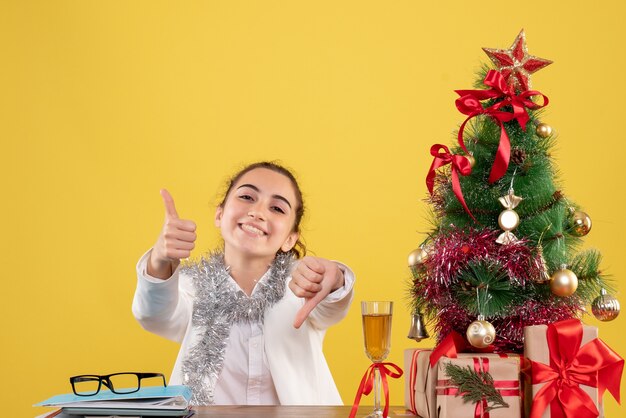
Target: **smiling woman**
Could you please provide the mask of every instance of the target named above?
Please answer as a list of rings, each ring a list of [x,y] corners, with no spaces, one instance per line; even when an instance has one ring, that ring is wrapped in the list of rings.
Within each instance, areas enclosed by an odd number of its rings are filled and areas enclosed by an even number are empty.
[[[196,245],[195,222],[179,218],[172,198],[166,190],[162,191],[166,217],[162,231],[154,246],[142,257],[137,266],[138,282],[133,305],[133,313],[145,329],[182,343],[170,383],[189,385],[193,391],[193,401],[196,405],[219,404],[342,404],[322,351],[322,343],[326,329],[343,318],[349,309],[353,294],[354,274],[344,265],[321,258],[304,257],[304,246],[299,242],[300,224],[304,210],[301,191],[295,178],[287,169],[275,163],[261,162],[246,167],[233,177],[215,215],[215,226],[220,229],[224,249],[206,255],[196,262],[181,263]]]
[[[224,197],[218,207],[223,209],[226,203],[228,197],[237,184],[244,183],[235,188],[237,189],[247,186],[259,193],[259,189],[255,186],[240,181],[242,177],[252,170],[261,169],[272,171],[283,176],[291,182],[291,189],[294,195],[293,204],[285,197],[278,194],[272,197],[284,201],[288,206],[290,211],[293,211],[295,215],[293,229],[298,235],[297,241],[291,249],[297,258],[303,257],[306,253],[306,247],[300,239],[300,224],[304,214],[305,209],[301,190],[295,177],[288,169],[276,163],[264,161],[251,164],[245,167],[234,176],[230,180]]]
[[[231,268],[241,265],[242,260],[233,260],[234,257],[264,258],[267,266],[277,252],[290,252],[298,241],[299,235],[299,224],[303,210],[302,198],[297,183],[276,169],[277,165],[268,163],[255,165],[239,175],[231,185],[223,201],[216,210],[215,225],[220,229],[224,241],[225,253],[230,257],[227,261]],[[230,246],[237,247],[238,251],[227,251]]]

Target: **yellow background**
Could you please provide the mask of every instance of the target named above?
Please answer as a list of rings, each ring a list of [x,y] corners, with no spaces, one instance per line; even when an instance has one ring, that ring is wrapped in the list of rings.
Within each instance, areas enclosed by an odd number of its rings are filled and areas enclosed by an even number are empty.
[[[216,245],[218,237],[211,220],[226,178],[244,163],[262,159],[278,159],[297,171],[309,209],[304,222],[304,238],[316,255],[343,260],[355,270],[358,280],[356,299],[391,299],[396,301],[391,361],[401,364],[403,349],[417,345],[406,338],[409,316],[405,294],[409,274],[405,256],[423,240],[427,228],[424,178],[430,163],[428,148],[433,142],[453,143],[452,132],[464,118],[454,107],[455,89],[471,87],[476,69],[487,60],[480,47],[508,48],[521,28],[525,28],[530,53],[556,62],[533,77],[533,86],[552,99],[543,119],[557,130],[560,138],[556,156],[567,195],[585,208],[595,223],[585,245],[602,250],[605,268],[623,289],[626,272],[623,253],[626,233],[623,186],[625,69],[623,1],[529,1],[475,4],[467,1],[259,1],[187,2],[145,1],[1,1],[0,5],[0,179],[2,186],[0,254],[2,258],[0,389],[2,416],[28,417],[40,413],[29,405],[70,389],[67,378],[74,374],[137,370],[170,372],[179,346],[143,331],[130,314],[137,258],[155,241],[164,215],[158,189],[168,187],[182,216],[196,221],[199,227],[198,253]],[[359,307],[355,302],[347,319],[328,333],[325,350],[345,403],[351,404],[360,379],[368,363],[363,352]],[[600,337],[624,356],[623,317],[601,326]],[[403,403],[402,380],[390,384],[392,404]],[[608,417],[621,415],[615,401],[605,396]],[[432,346],[432,339],[418,345]]]

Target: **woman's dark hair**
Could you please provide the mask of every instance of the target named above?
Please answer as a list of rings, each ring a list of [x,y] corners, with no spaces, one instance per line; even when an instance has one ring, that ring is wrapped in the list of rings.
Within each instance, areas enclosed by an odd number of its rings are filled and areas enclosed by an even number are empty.
[[[262,161],[247,165],[231,178],[228,182],[227,188],[223,198],[219,205],[223,208],[227,198],[233,187],[243,175],[255,169],[260,168],[268,169],[283,175],[290,180],[294,189],[296,197],[295,218],[293,231],[300,233],[300,224],[305,211],[302,194],[301,190],[295,177],[288,169],[276,162],[266,161]],[[306,247],[300,236],[294,246],[289,252],[293,254],[298,258],[303,257],[306,253]]]

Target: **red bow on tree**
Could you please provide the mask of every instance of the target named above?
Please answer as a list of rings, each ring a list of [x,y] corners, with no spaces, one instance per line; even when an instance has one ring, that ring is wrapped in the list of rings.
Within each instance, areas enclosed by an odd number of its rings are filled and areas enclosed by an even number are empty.
[[[538,391],[533,399],[530,418],[540,418],[545,410],[549,405],[551,417],[560,418],[564,417],[573,418],[596,418],[599,414],[597,408],[590,396],[579,387],[580,384],[598,388],[600,399],[607,388],[618,402],[620,401],[620,382],[624,364],[624,360],[603,342],[597,338],[580,347],[583,335],[582,324],[578,319],[570,319],[548,325],[547,334],[547,340],[550,356],[550,365],[532,361],[532,384],[545,383],[543,387]]]
[[[497,122],[501,129],[500,140],[495,160],[490,173],[489,182],[493,183],[502,177],[506,172],[510,158],[510,141],[503,123],[516,119],[523,131],[530,119],[526,109],[537,109],[547,106],[549,102],[548,98],[538,91],[528,90],[516,95],[513,87],[507,85],[506,81],[502,74],[495,70],[489,70],[483,82],[487,86],[492,88],[488,90],[458,90],[454,91],[460,96],[455,103],[459,111],[468,116],[459,129],[458,140],[462,149],[469,154],[464,144],[463,135],[466,123],[474,117],[482,114],[490,116]],[[504,99],[487,108],[483,108],[481,100],[494,99]],[[542,105],[536,104],[530,98],[534,96],[541,96],[544,101]],[[508,106],[512,107],[512,111],[503,109]]]
[[[464,156],[451,154],[449,150],[445,145],[439,144],[435,144],[430,148],[430,153],[434,158],[426,178],[426,183],[431,196],[433,192],[436,173],[435,169],[451,163],[451,169],[452,187],[455,195],[462,205],[464,209],[475,222],[476,220],[467,206],[461,188],[458,173],[465,176],[470,174],[472,169],[469,160]]]

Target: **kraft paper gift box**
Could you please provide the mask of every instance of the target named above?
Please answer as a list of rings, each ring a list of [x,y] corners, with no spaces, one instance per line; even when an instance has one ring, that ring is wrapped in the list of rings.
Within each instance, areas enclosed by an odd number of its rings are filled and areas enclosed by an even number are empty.
[[[432,353],[432,349],[405,349],[404,354],[405,386],[405,407],[413,413],[423,418],[437,418],[435,392],[437,376],[437,367],[430,367],[430,357]]]
[[[516,354],[503,355],[497,354],[469,353],[458,354],[458,358],[450,358],[444,357],[440,359],[437,365],[438,373],[436,404],[439,418],[474,417],[488,416],[492,418],[514,418],[523,417],[523,407],[520,380],[520,357]],[[488,404],[484,401],[476,403],[464,400],[457,386],[453,385],[445,371],[447,362],[463,368],[469,367],[475,371],[486,371],[492,376],[495,386],[509,406],[490,410],[487,415],[484,410]]]
[[[550,353],[547,338],[548,325],[538,325],[534,326],[529,326],[524,328],[524,354],[527,360],[550,365]],[[579,386],[589,397],[598,409],[600,418],[604,417],[601,401],[599,394],[598,388],[580,384]],[[597,327],[582,325],[582,336],[581,347],[598,337],[598,331]],[[526,397],[526,415],[530,417],[530,411],[535,397],[537,393],[546,383],[541,383],[537,384],[532,384],[531,396]],[[547,406],[540,418],[551,418],[550,405]],[[527,381],[531,384],[529,377]]]
[[[437,397],[436,392],[438,373],[438,366],[430,367],[430,360],[433,349],[405,349],[404,354],[405,386],[405,407],[414,414],[422,418],[437,418]],[[459,353],[458,358],[470,358],[480,355],[475,353]],[[501,355],[495,354],[481,354],[485,357],[501,359]],[[508,354],[508,357],[515,359],[519,367],[519,355],[515,354]],[[446,357],[442,357],[439,361],[446,359]]]

